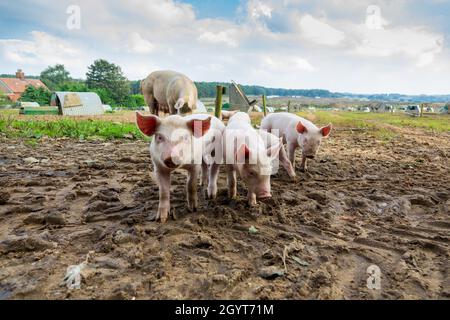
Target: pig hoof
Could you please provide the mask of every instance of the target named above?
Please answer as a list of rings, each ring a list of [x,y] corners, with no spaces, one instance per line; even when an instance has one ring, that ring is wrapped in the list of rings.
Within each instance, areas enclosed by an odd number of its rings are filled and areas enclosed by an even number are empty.
[[[215,200],[217,196],[217,192],[212,191],[208,191],[207,194],[207,199],[214,200]]]
[[[300,172],[304,173],[308,172],[308,169],[306,168],[300,168]]]
[[[166,223],[168,219],[167,217],[161,217],[160,222],[162,223]]]

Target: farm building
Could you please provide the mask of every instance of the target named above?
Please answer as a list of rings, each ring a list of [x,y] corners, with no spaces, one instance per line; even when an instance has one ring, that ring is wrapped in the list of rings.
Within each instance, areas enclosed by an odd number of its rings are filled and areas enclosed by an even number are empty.
[[[96,93],[90,92],[54,92],[51,98],[51,106],[55,106],[59,108],[59,114],[64,115],[80,116],[85,115],[100,115],[104,113],[104,108],[101,101],[100,97]]]
[[[9,99],[13,102],[17,102],[25,91],[27,86],[31,85],[37,88],[43,88],[48,89],[42,81],[37,79],[26,79],[23,71],[20,68],[16,73],[16,78],[0,78],[0,91],[4,92]]]
[[[250,109],[254,109],[253,107],[256,105],[257,101],[255,100],[250,101],[245,94],[237,84],[233,81],[231,81],[231,84],[229,88],[229,102],[230,110],[239,110],[245,112],[249,111]]]

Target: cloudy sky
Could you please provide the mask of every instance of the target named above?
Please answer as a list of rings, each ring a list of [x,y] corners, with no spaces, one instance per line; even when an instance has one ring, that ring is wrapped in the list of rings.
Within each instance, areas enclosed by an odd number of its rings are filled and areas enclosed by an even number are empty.
[[[240,83],[289,88],[320,88],[343,92],[365,93],[450,94],[450,18],[450,0],[226,0],[218,1],[196,0],[72,0],[68,1],[36,0],[0,0],[0,73],[13,73],[20,67],[28,74],[39,74],[46,66],[58,63],[64,64],[74,77],[84,78],[88,65],[98,58],[103,58],[120,65],[128,79],[142,79],[155,69],[173,69],[184,73],[198,81],[228,81],[232,79]]]

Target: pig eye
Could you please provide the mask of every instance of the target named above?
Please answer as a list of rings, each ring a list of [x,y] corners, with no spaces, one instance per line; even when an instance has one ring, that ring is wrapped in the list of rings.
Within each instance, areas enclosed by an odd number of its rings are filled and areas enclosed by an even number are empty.
[[[191,136],[189,135],[185,135],[184,137],[183,135],[183,139],[186,143],[187,142],[189,141]]]
[[[155,136],[156,141],[159,142],[163,142],[164,141],[164,137],[162,135],[158,134]]]

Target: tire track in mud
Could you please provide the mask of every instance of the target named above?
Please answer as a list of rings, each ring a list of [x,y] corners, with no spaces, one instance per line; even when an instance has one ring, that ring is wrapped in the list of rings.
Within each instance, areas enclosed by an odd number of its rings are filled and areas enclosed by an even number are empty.
[[[286,299],[335,298],[341,299],[450,298],[448,221],[450,204],[449,141],[437,135],[427,140],[409,130],[400,132],[392,141],[380,141],[369,133],[338,132],[324,144],[318,159],[312,161],[308,174],[299,174],[298,182],[291,182],[283,169],[272,178],[273,198],[250,209],[246,204],[245,187],[239,182],[237,200],[227,200],[225,174],[222,168],[219,178],[219,195],[216,201],[207,201],[201,193],[199,213],[187,212],[185,200],[185,175],[182,171],[174,175],[171,188],[172,218],[164,225],[149,220],[158,207],[158,188],[150,176],[151,164],[147,145],[142,142],[78,142],[68,139],[49,140],[35,148],[27,147],[17,140],[2,140],[0,147],[0,249],[0,296],[7,299],[30,298],[142,299],[281,298]],[[61,283],[67,266],[81,263],[89,251],[95,251],[83,276],[82,289],[69,292]],[[381,290],[367,289],[367,267],[373,264],[381,268]],[[257,234],[248,233],[249,226],[257,227]],[[38,161],[25,162],[32,156]]]

